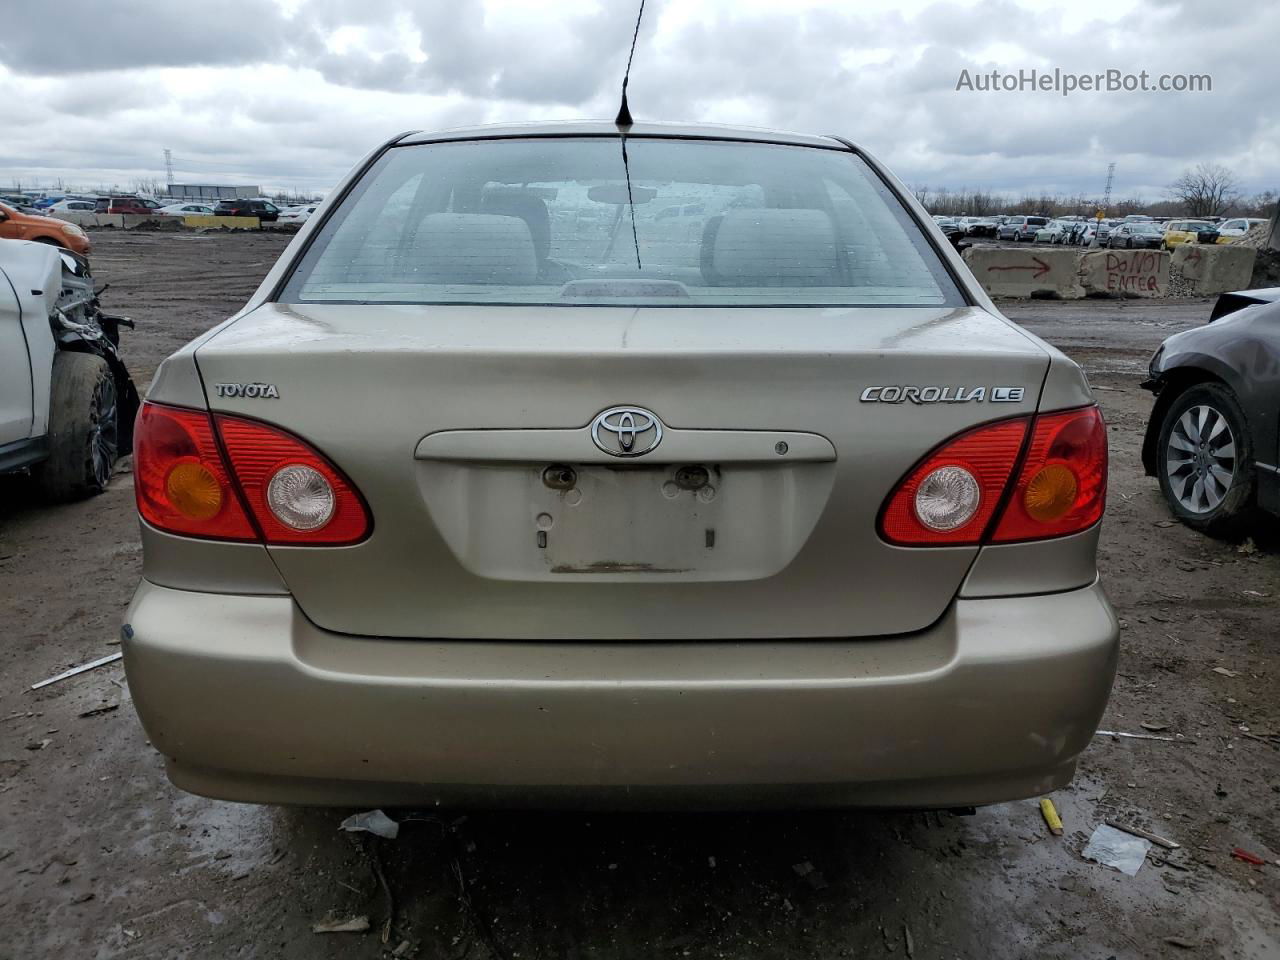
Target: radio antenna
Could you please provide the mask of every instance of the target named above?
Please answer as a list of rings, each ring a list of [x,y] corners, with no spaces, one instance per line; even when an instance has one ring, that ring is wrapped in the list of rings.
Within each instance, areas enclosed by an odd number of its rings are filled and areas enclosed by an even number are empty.
[[[633,124],[633,119],[628,106],[627,92],[629,77],[638,37],[638,33],[643,15],[645,0],[640,0],[639,8],[632,39],[627,63],[622,84],[621,101],[620,107],[614,123],[620,128],[630,128]]]
[[[637,269],[643,270],[638,243],[638,235],[629,169],[629,161],[626,145],[626,134],[633,124],[633,119],[628,106],[627,95],[628,82],[644,8],[644,0],[640,0],[639,8],[622,85],[621,101],[620,108],[615,121],[620,137],[622,157],[626,179],[628,203]]]

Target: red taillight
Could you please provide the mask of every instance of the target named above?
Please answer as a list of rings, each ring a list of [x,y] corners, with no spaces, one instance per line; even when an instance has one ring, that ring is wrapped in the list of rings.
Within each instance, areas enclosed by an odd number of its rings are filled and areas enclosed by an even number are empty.
[[[365,539],[370,530],[369,513],[354,486],[324,457],[297,437],[261,422],[218,414],[215,418],[218,432],[244,495],[269,544],[344,545]],[[294,509],[311,505],[311,510]]]
[[[219,450],[208,413],[145,402],[139,412],[134,435],[134,466],[136,499],[140,515],[149,524],[167,532],[214,539],[254,541],[259,537],[245,512]]]
[[[993,535],[992,542],[1009,542],[1062,536],[1086,529],[1099,521],[1104,511],[1108,461],[1106,427],[1097,406],[1037,417],[1032,437],[1018,479]]]
[[[880,525],[883,537],[890,542],[902,545],[962,545],[979,543],[1002,496],[1025,440],[1029,418],[1023,417],[976,428],[960,435],[937,449],[908,474],[888,500],[882,513]],[[954,528],[942,530],[926,525],[917,509],[917,498],[923,484],[938,471],[950,467],[959,467],[976,481],[977,501],[967,520]]]
[[[149,524],[172,533],[203,538],[301,545],[340,545],[358,542],[368,535],[371,525],[368,511],[355,487],[324,457],[301,440],[277,428],[254,421],[181,408],[144,403],[135,430],[135,483],[139,513]]]
[[[1090,527],[1101,518],[1105,501],[1107,454],[1105,426],[1096,406],[1072,411],[1002,421],[975,428],[948,441],[924,459],[897,486],[882,510],[879,527],[883,539],[902,546],[947,546],[1043,539],[1067,535]]]

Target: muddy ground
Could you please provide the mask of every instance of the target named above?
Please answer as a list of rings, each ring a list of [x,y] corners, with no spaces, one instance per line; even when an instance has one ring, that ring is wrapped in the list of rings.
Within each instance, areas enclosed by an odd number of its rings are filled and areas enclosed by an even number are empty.
[[[112,651],[122,611],[139,576],[140,558],[128,472],[100,499],[53,508],[37,505],[18,481],[0,487],[0,958],[376,957],[393,948],[421,958],[900,957],[979,960],[1280,956],[1280,866],[1250,866],[1231,857],[1233,846],[1280,859],[1280,744],[1280,559],[1273,532],[1241,545],[1211,541],[1171,521],[1153,481],[1140,475],[1138,448],[1150,400],[1137,386],[1147,358],[1163,336],[1204,321],[1207,301],[1009,303],[1007,313],[1086,364],[1110,424],[1113,466],[1100,566],[1124,624],[1122,664],[1104,729],[1136,732],[1156,725],[1175,742],[1097,738],[1084,756],[1074,786],[1054,796],[1067,827],[1064,838],[1049,837],[1034,801],[1004,804],[964,818],[943,814],[818,813],[624,816],[450,811],[413,818],[394,842],[337,833],[341,810],[257,808],[203,800],[173,790],[137,721],[118,664],[33,693],[28,684]],[[272,235],[99,234],[95,235],[95,267],[111,307],[138,317],[125,351],[141,385],[165,354],[238,308],[287,241]],[[1172,854],[1156,849],[1133,879],[1080,857],[1090,831],[1108,816],[1137,824],[1184,844]],[[314,922],[367,915],[368,933],[315,934]]]

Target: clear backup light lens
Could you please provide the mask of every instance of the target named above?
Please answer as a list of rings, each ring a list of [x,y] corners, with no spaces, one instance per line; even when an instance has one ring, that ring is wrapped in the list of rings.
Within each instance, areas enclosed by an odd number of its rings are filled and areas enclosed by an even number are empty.
[[[960,466],[948,465],[934,470],[922,480],[915,494],[914,507],[918,519],[923,525],[931,530],[942,532],[958,529],[970,521],[977,511],[981,501],[980,487],[977,480],[971,472]]]
[[[334,515],[336,504],[334,490],[323,474],[308,465],[295,464],[283,467],[275,472],[268,484],[266,501],[273,515],[283,524],[297,531],[313,531],[324,527]]]

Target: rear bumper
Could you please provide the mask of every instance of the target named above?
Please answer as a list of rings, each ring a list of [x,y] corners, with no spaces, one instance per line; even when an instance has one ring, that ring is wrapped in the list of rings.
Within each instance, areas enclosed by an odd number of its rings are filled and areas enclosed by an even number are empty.
[[[176,785],[196,793],[241,801],[378,805],[452,803],[613,806],[966,806],[1041,794],[1067,783],[1101,716],[1114,678],[1119,627],[1100,586],[1033,597],[958,600],[931,629],[902,638],[812,641],[569,643],[389,640],[332,634],[309,623],[290,598],[217,595],[162,588],[143,581],[126,616],[133,634],[123,645],[129,684],[140,717]]]

